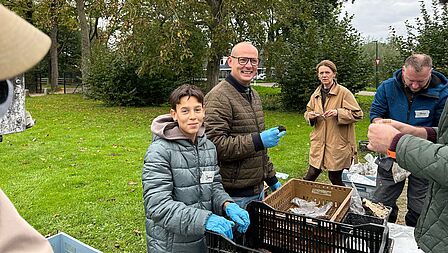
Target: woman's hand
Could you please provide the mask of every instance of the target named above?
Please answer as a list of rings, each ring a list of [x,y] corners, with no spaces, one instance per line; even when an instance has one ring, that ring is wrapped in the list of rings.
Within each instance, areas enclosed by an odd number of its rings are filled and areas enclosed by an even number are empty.
[[[337,109],[332,109],[327,111],[322,115],[325,117],[330,117],[337,116],[338,112]]]
[[[322,115],[313,111],[309,111],[311,112],[308,112],[308,116],[309,120],[313,120]]]

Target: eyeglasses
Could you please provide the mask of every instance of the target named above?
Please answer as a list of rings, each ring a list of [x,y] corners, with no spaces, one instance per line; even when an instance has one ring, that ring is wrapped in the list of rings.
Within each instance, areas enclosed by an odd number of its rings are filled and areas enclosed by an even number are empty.
[[[237,60],[239,64],[244,66],[245,65],[250,61],[250,62],[252,66],[257,66],[259,63],[259,59],[257,58],[255,58],[241,57],[229,56],[235,59],[237,59]]]

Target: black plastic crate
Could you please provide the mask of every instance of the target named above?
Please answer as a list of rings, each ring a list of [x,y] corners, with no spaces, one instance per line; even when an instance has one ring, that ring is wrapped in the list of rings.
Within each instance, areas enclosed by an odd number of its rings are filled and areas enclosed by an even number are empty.
[[[274,252],[297,252],[318,253],[322,252],[343,253],[363,253],[367,252],[374,253],[381,253],[388,252],[389,246],[388,235],[389,231],[386,225],[370,224],[351,225],[313,218],[275,210],[261,202],[254,201],[249,205],[247,209],[250,215],[251,225],[247,233],[248,247],[265,249]]]
[[[309,253],[385,253],[391,251],[392,241],[388,239],[389,231],[386,225],[372,223],[356,225],[360,220],[354,220],[355,225],[341,223],[308,217],[287,212],[278,211],[261,202],[255,201],[249,204],[247,208],[251,220],[251,224],[246,234],[242,236],[235,235],[236,240],[232,241],[224,237],[214,233],[207,233],[207,240],[208,252],[243,252],[256,253],[263,252],[288,253],[304,252]]]
[[[258,250],[249,248],[244,246],[246,240],[246,236],[242,235],[237,238],[235,242],[215,232],[207,231],[206,234],[207,247],[209,253],[232,253],[236,252],[241,253],[264,253]]]

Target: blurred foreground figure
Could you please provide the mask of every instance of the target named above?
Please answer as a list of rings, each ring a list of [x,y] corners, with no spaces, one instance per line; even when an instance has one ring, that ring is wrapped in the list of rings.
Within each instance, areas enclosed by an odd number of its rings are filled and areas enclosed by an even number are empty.
[[[448,124],[448,104],[446,104],[441,116],[438,127],[415,127],[395,120],[385,119],[379,121],[369,126],[368,134],[369,142],[368,148],[373,151],[383,153],[387,153],[389,157],[393,158],[400,166],[418,177],[424,178],[429,181],[429,187],[422,211],[415,228],[414,236],[419,247],[425,252],[447,252],[448,246],[448,204],[448,136],[447,132]]]
[[[12,87],[14,87],[10,79],[28,70],[40,61],[46,55],[51,43],[49,37],[0,4],[0,101],[0,119],[3,118],[12,104],[12,99],[10,95],[13,92]],[[28,224],[18,213],[13,205],[0,188],[0,253],[49,253],[53,251],[48,241]]]

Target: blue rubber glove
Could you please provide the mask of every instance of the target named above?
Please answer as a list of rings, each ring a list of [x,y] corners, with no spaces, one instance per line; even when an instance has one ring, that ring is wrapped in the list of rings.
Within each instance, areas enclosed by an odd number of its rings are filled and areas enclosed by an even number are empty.
[[[281,184],[279,180],[277,183],[271,186],[270,187],[271,191],[273,192],[277,190],[277,189],[281,187]]]
[[[226,213],[238,226],[237,230],[241,233],[245,233],[247,230],[250,224],[250,220],[249,215],[247,211],[239,207],[237,204],[233,203],[228,203],[226,209]]]
[[[277,146],[279,141],[282,136],[286,134],[286,131],[284,131],[280,132],[277,126],[273,128],[271,128],[260,133],[260,135],[263,145],[265,148],[269,148]]]
[[[210,215],[205,225],[206,230],[210,230],[218,233],[228,237],[228,238],[232,240],[233,239],[233,235],[232,228],[235,224],[235,223],[224,218],[224,217],[213,214],[211,215]]]

